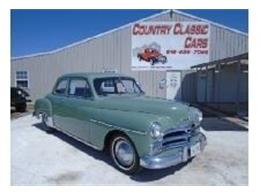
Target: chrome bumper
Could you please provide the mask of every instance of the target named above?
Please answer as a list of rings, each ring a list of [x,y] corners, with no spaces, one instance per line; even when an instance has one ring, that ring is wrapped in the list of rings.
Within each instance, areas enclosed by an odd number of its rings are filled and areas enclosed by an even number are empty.
[[[151,156],[147,155],[140,159],[140,165],[145,168],[150,169],[160,169],[170,167],[187,161],[191,158],[193,158],[190,155],[190,146],[188,145],[186,145],[181,147],[182,151],[174,155],[167,156],[161,157],[155,156]],[[199,142],[201,151],[203,151],[207,143],[206,138],[204,134],[202,134],[202,137]]]

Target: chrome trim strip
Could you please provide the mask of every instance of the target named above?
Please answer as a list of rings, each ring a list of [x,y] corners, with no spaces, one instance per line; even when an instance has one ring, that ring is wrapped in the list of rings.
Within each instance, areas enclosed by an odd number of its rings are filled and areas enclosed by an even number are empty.
[[[168,137],[163,139],[163,143],[168,142],[174,141],[182,139],[188,140],[189,136],[190,135],[183,135],[181,136],[174,136]]]
[[[175,128],[171,128],[167,130],[164,132],[164,136],[170,133],[173,133],[183,131],[188,133],[188,130],[192,131],[197,129],[201,126],[199,125],[198,125],[194,127],[189,126],[183,127],[177,128],[179,127]]]
[[[162,152],[172,149],[180,147],[183,147],[189,144],[188,143],[187,141],[183,141],[181,142],[169,144],[165,146],[162,146]]]
[[[115,128],[116,129],[125,131],[135,133],[141,135],[146,135],[147,133],[148,132],[143,132],[134,130],[132,129],[128,129],[116,126],[117,125],[112,125],[104,122],[93,119],[90,119],[91,122],[101,125],[106,126],[111,128]]]

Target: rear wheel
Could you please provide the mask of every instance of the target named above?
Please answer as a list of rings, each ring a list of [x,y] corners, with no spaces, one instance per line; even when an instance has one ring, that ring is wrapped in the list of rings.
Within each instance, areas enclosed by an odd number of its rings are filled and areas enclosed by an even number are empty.
[[[140,169],[140,164],[138,155],[135,148],[133,144],[126,136],[122,135],[117,135],[112,138],[110,146],[110,151],[112,159],[119,170],[127,174],[132,174],[136,172]]]
[[[49,124],[51,119],[50,118],[47,113],[42,113],[41,115],[42,123],[44,127],[44,129],[47,133],[51,133],[55,130],[53,128],[48,125]]]

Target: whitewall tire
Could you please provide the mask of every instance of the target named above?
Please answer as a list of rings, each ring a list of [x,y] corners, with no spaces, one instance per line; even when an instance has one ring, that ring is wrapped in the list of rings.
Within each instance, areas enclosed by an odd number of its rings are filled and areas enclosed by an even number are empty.
[[[133,144],[126,136],[122,135],[117,135],[112,138],[110,146],[110,153],[113,161],[117,168],[121,171],[127,174],[132,174],[136,172],[140,169],[140,166],[139,157]]]

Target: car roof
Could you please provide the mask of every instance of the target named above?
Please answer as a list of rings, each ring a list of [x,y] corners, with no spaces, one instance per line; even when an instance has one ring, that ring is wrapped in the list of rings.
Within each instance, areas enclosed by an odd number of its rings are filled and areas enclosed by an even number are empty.
[[[60,78],[67,77],[83,77],[91,79],[97,78],[110,77],[125,77],[125,75],[119,73],[107,72],[102,73],[104,72],[79,72],[77,73],[72,73],[66,74],[61,76]]]

